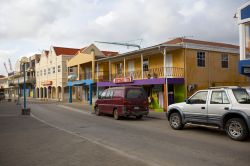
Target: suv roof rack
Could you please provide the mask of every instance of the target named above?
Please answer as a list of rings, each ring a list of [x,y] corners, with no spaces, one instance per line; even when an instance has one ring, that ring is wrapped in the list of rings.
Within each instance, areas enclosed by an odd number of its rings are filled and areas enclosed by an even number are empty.
[[[218,86],[216,87],[210,87],[207,89],[227,89],[238,88],[242,88],[239,86]]]

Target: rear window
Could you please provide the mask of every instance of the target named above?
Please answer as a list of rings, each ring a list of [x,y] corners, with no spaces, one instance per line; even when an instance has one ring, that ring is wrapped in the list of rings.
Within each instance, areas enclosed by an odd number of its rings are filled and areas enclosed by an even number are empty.
[[[235,97],[238,103],[243,104],[250,104],[250,96],[245,89],[234,89],[232,90]]]
[[[142,89],[128,89],[127,91],[126,98],[129,99],[145,99],[146,97],[145,91]]]

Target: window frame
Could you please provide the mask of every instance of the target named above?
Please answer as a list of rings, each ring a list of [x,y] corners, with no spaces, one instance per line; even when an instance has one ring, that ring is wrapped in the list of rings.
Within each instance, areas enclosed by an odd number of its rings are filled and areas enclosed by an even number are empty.
[[[217,91],[212,91],[211,93],[210,104],[216,104],[214,105],[221,104],[231,104],[231,102],[227,93],[225,92],[227,91],[221,90],[215,90]],[[213,94],[215,93],[219,93],[218,92],[222,94],[221,96],[222,98],[222,103],[212,103]],[[224,100],[223,93],[224,93],[227,99],[228,103],[225,103]]]
[[[149,71],[149,58],[143,58],[143,71]],[[147,66],[147,67],[146,68],[146,66]]]
[[[208,91],[198,91],[198,92],[191,96],[188,100],[190,104],[207,104],[207,101],[209,92]],[[200,93],[204,93],[205,92],[207,93],[205,101],[205,103],[193,103],[192,100],[193,97]]]
[[[230,68],[229,67],[229,55],[225,53],[221,54],[221,68],[226,69]],[[222,57],[225,56],[227,57],[226,60]],[[226,66],[222,66],[225,65],[224,62],[225,63],[226,61]]]
[[[196,58],[197,67],[206,67],[206,52],[204,51],[197,51]]]

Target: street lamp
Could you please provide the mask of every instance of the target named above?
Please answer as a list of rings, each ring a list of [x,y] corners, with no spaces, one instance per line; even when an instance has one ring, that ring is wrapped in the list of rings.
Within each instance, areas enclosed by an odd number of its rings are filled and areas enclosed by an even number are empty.
[[[26,93],[26,63],[28,62],[28,58],[27,57],[23,57],[22,59],[21,57],[21,64],[23,68],[24,80],[23,88],[24,90],[24,102],[23,106],[24,105],[22,109],[22,115],[30,115],[30,108],[27,108]]]

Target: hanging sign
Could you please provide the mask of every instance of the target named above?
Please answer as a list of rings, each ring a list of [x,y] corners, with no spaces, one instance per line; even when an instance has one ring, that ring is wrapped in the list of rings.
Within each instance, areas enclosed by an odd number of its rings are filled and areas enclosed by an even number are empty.
[[[122,83],[129,83],[133,82],[133,81],[132,77],[121,77],[119,78],[114,78],[113,83],[117,84]]]

